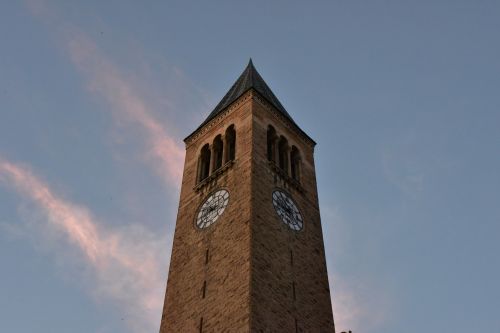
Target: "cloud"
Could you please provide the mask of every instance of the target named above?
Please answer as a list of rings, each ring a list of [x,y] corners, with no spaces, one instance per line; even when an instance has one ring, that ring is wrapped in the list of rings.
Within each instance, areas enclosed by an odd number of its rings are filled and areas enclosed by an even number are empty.
[[[408,195],[415,196],[423,191],[425,183],[425,175],[423,169],[419,164],[416,157],[411,155],[405,151],[397,151],[386,149],[381,154],[381,162],[384,175],[389,182],[396,186],[399,190]]]
[[[79,256],[72,261],[79,259],[93,281],[90,287],[97,301],[110,300],[123,311],[125,319],[131,328],[137,332],[152,331],[158,328],[162,305],[164,290],[166,254],[170,252],[165,247],[167,240],[136,224],[118,229],[107,229],[102,226],[87,208],[73,203],[57,195],[27,167],[0,158],[0,182],[12,187],[21,195],[35,204],[45,216],[45,222],[41,228],[61,236],[76,249]],[[68,256],[71,251],[54,251],[54,256]],[[37,237],[45,237],[50,233],[37,233]]]
[[[363,326],[359,325],[360,317],[364,310],[358,303],[358,301],[352,291],[345,284],[341,283],[342,279],[329,274],[330,286],[336,331],[341,332],[350,330],[355,331],[364,331]]]
[[[333,311],[336,329],[336,331],[341,332],[350,330],[357,331],[364,331],[363,325],[359,325],[360,317],[365,311],[357,296],[353,286],[346,283],[343,277],[338,271],[335,258],[341,255],[347,255],[343,250],[348,247],[349,234],[341,216],[338,207],[331,205],[324,205],[321,211],[324,231],[325,233],[325,251],[327,255],[329,275],[329,280]],[[341,233],[342,237],[338,237]],[[331,245],[335,244],[335,248]]]
[[[388,296],[381,293],[380,290],[374,290],[374,286],[365,278],[356,278],[344,276],[337,274],[330,274],[329,277],[332,295],[332,305],[334,313],[335,326],[337,332],[351,331],[356,332],[368,332],[373,331],[385,326],[389,322],[393,307]]]
[[[378,285],[371,275],[356,276],[353,272],[360,271],[351,267],[349,272],[345,270],[353,263],[345,264],[347,258],[353,257],[349,252],[353,250],[351,236],[352,232],[350,223],[345,220],[336,205],[323,204],[321,212],[324,231],[325,246],[329,275],[329,280],[334,318],[337,332],[349,331],[358,332],[369,332],[384,326],[389,320],[393,308],[391,296],[386,289],[381,289],[385,286]]]
[[[86,274],[77,274],[97,301],[110,300],[129,316],[126,320],[135,331],[140,332],[157,330],[160,319],[166,273],[170,253],[171,235],[165,232],[162,237],[138,224],[117,228],[107,228],[105,222],[97,219],[87,207],[75,204],[55,193],[27,167],[0,159],[0,181],[14,188],[37,207],[43,218],[27,209],[23,214],[27,217],[26,222],[39,228],[36,233],[29,228],[24,231],[31,237],[43,238],[43,249],[51,248],[55,260],[62,263],[64,272],[71,271],[74,258],[80,258]],[[161,116],[166,116],[171,120],[175,120],[175,115],[172,111],[188,100],[189,108],[198,111],[200,105],[206,106],[206,98],[202,89],[196,86],[176,67],[168,68],[170,75],[166,82],[167,94],[151,93],[152,82],[141,82],[135,77],[126,75],[85,31],[71,23],[67,17],[45,1],[26,0],[25,4],[30,12],[48,27],[57,45],[62,48],[71,63],[82,76],[89,92],[103,101],[112,115],[116,129],[127,126],[126,135],[144,146],[145,160],[168,188],[178,189],[181,182],[185,152],[182,143],[175,134],[179,125],[168,121],[160,121],[155,111],[162,110]],[[141,69],[149,70],[149,63],[139,63]],[[34,239],[36,246],[40,239]],[[134,148],[127,147],[128,153]]]
[[[125,80],[116,67],[104,57],[95,43],[84,34],[75,32],[67,42],[67,46],[71,60],[74,64],[86,77],[90,91],[104,98],[110,106],[116,120],[121,123],[125,122],[140,126],[147,138],[147,144],[153,167],[167,184],[178,187],[182,174],[184,158],[184,149],[177,143],[178,139],[170,135],[167,130],[153,115],[146,101],[137,94],[132,84]]]
[[[423,193],[430,184],[430,179],[432,179],[436,171],[448,166],[450,162],[442,153],[442,140],[434,135],[414,129],[400,134],[397,139],[387,143],[381,146],[378,152],[382,170],[387,181],[393,185],[403,193],[411,197],[416,198]]]
[[[109,59],[92,39],[81,29],[63,20],[52,7],[43,1],[27,0],[26,4],[31,13],[53,29],[57,41],[67,53],[71,62],[84,77],[89,91],[104,100],[108,105],[116,124],[134,126],[141,131],[144,136],[147,160],[155,171],[169,187],[179,188],[182,176],[184,157],[184,149],[179,138],[172,134],[172,129],[177,127],[173,124],[167,125],[159,121],[155,115],[153,105],[169,106],[171,108],[176,103],[168,101],[165,96],[157,97],[154,102],[137,88],[142,85],[138,83],[133,78],[127,77]],[[174,68],[174,82],[181,81],[187,90],[187,80],[178,69]],[[201,90],[192,85],[199,96]],[[173,100],[176,96],[169,96]],[[180,88],[176,86],[176,91]]]

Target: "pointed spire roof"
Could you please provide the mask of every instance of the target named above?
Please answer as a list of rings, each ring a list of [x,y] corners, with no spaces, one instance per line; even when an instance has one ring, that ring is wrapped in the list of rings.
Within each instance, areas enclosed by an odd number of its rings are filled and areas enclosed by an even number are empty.
[[[254,67],[251,57],[248,64],[248,65],[240,76],[230,89],[210,114],[205,122],[210,120],[236,100],[247,91],[252,88],[258,92],[279,111],[288,118],[293,121],[290,116],[274,94]]]
[[[256,91],[267,101],[272,105],[280,112],[305,135],[309,138],[296,124],[266,83],[254,67],[251,57],[248,64],[248,65],[230,89],[205,120],[188,138],[223,111],[250,89],[254,89]]]

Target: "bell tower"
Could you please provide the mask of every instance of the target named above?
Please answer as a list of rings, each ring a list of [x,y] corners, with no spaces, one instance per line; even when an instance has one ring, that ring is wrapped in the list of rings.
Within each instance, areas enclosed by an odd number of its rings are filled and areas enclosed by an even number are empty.
[[[315,143],[293,120],[259,74],[251,61],[228,92],[200,126],[185,139],[186,155],[180,198],[160,333],[197,332],[280,332],[335,333],[320,217],[313,155]]]

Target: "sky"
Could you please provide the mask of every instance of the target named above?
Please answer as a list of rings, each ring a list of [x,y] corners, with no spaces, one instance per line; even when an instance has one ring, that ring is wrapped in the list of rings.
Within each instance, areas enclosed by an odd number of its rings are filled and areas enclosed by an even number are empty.
[[[500,332],[500,66],[500,3],[496,1],[126,1],[28,1],[1,1],[0,7],[0,332],[142,333],[158,332],[178,201],[184,154],[183,138],[197,128],[244,69],[249,58],[296,122],[318,143],[314,154],[334,316],[338,332],[351,329],[354,333],[487,332]]]

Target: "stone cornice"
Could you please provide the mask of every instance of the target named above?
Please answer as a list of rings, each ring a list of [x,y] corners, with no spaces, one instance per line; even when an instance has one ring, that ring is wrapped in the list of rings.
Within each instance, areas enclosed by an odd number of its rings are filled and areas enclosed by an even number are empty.
[[[279,167],[276,165],[274,161],[268,161],[268,165],[270,169],[277,177],[275,177],[275,183],[280,183],[280,184],[283,188],[287,189],[290,187],[296,189],[299,193],[304,194],[305,190],[302,186],[300,182],[287,175],[287,173]]]
[[[252,91],[250,90],[244,94],[238,99],[234,102],[226,109],[218,115],[197,131],[194,132],[184,140],[185,144],[186,144],[186,148],[189,146],[201,136],[212,128],[218,124],[230,113],[237,108],[251,97]]]
[[[217,183],[217,179],[224,173],[229,169],[235,164],[235,160],[231,160],[227,162],[222,166],[216,170],[209,176],[194,186],[193,189],[196,192],[198,192],[204,188],[208,186],[210,188],[214,187]]]
[[[294,123],[288,119],[278,110],[256,91],[252,88],[251,88],[221,113],[201,128],[190,135],[184,140],[187,148],[202,135],[218,124],[230,113],[246,101],[251,98],[265,108],[279,121],[286,127],[297,133],[304,143],[313,148],[316,144],[314,140],[313,140]]]

